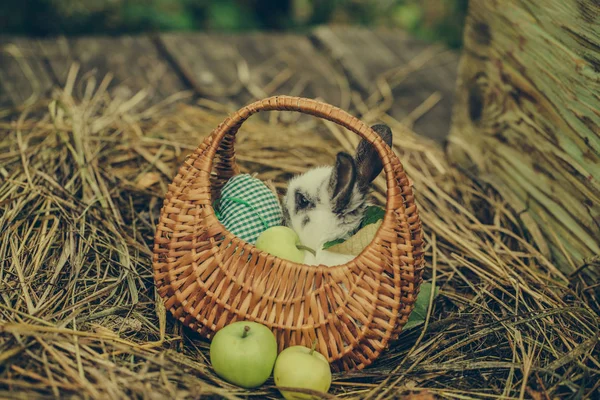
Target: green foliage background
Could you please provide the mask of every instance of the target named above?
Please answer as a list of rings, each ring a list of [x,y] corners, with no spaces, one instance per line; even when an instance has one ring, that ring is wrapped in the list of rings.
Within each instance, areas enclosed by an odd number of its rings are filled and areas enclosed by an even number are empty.
[[[303,31],[319,24],[338,23],[371,26],[401,27],[424,39],[444,42],[453,47],[461,46],[462,28],[468,0],[212,0],[1,0],[0,5],[0,33],[21,34],[36,36],[98,34],[115,34],[157,31],[176,31],[196,30],[229,32],[255,30]]]

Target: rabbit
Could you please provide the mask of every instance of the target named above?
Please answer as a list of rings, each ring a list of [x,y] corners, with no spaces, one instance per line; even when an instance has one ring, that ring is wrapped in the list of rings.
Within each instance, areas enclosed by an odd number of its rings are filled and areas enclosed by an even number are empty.
[[[326,242],[351,236],[358,228],[368,206],[367,196],[371,183],[382,171],[383,165],[375,148],[364,139],[359,143],[355,157],[345,152],[338,152],[334,166],[324,166],[311,169],[300,175],[293,177],[288,183],[287,190],[282,201],[284,224],[294,230],[298,235],[303,245],[314,250],[315,254],[305,250],[305,264],[333,266],[347,263],[355,256],[335,253],[321,249]],[[388,146],[392,146],[392,131],[387,125],[379,124],[371,127]]]

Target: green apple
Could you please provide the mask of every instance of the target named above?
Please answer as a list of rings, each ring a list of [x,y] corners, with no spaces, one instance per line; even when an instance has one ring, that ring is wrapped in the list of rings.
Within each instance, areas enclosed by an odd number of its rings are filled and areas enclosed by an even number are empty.
[[[256,242],[255,247],[259,249],[267,252],[277,257],[298,263],[304,263],[304,253],[298,235],[291,228],[284,226],[275,226],[267,229],[260,234]]]
[[[314,350],[314,344],[312,349],[304,346],[294,346],[284,349],[277,358],[273,373],[275,385],[278,387],[309,389],[325,393],[329,390],[332,378],[329,362],[322,354]],[[288,400],[313,399],[321,398],[309,394],[303,393],[280,390],[284,398]]]
[[[239,321],[224,327],[216,333],[210,345],[210,359],[215,372],[223,379],[233,384],[246,388],[253,388],[261,385],[270,377],[277,355],[277,344],[276,339],[272,331],[262,324],[246,321]]]

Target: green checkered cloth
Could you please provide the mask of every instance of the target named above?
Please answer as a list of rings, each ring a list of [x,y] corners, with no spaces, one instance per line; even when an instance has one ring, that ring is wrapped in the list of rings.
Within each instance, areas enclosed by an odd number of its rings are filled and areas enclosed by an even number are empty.
[[[262,181],[247,174],[241,174],[230,178],[221,191],[221,197],[219,203],[215,208],[217,217],[228,231],[249,243],[254,244],[261,233],[272,226],[281,225],[283,217],[281,207],[276,196]]]

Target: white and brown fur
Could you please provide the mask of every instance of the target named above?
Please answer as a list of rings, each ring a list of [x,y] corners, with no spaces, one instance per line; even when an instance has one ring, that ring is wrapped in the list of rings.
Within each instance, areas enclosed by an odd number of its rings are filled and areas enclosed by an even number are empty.
[[[316,251],[316,257],[306,251],[305,263],[311,265],[323,264],[328,266],[342,264],[351,260],[353,256],[338,254],[322,250],[324,243],[340,238],[346,238],[355,232],[359,226],[368,206],[367,195],[371,183],[379,174],[383,167],[375,148],[363,139],[359,144],[355,158],[344,152],[337,153],[335,165],[314,168],[301,175],[295,177],[289,181],[286,195],[283,200],[284,223],[297,233],[302,244]],[[391,130],[385,125],[376,125],[372,127],[390,147],[392,138]]]

